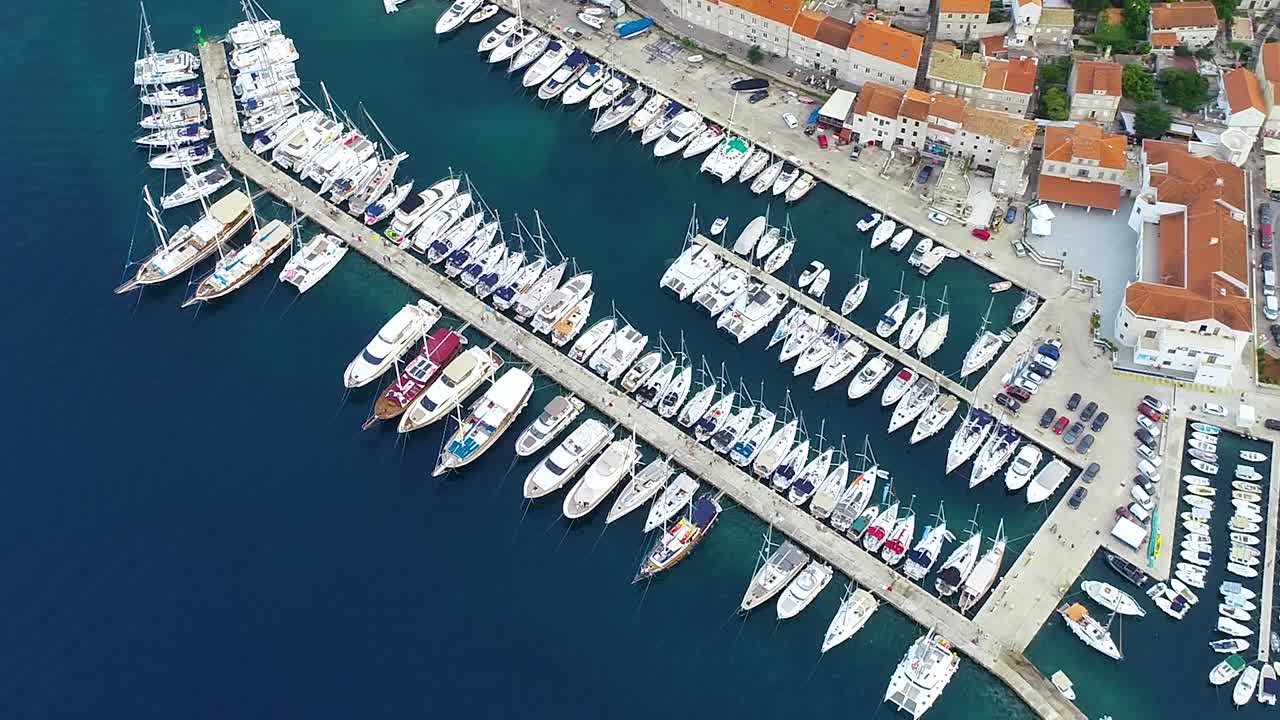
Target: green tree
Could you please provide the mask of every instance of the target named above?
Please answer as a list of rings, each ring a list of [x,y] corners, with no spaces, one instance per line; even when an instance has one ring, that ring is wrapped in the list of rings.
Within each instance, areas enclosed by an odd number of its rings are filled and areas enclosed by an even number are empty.
[[[1123,67],[1122,84],[1123,96],[1138,102],[1155,100],[1157,95],[1153,76],[1141,64],[1131,64]]]
[[[1237,58],[1243,60],[1249,58],[1252,53],[1252,46],[1246,43],[1237,41],[1233,41],[1228,44],[1229,49],[1235,54]]]
[[[1135,112],[1135,131],[1144,138],[1158,138],[1163,136],[1169,129],[1172,123],[1171,114],[1157,102],[1144,102],[1139,105]]]
[[[1165,101],[1188,112],[1194,112],[1204,105],[1208,98],[1208,80],[1195,72],[1169,69],[1161,72],[1159,78],[1161,91]]]
[[[1150,10],[1150,0],[1124,0],[1123,11],[1125,22],[1125,26],[1130,38],[1137,40],[1147,38],[1147,27]]]
[[[1179,45],[1174,47],[1174,55],[1180,57],[1188,57],[1192,56],[1192,52],[1189,48],[1184,45]]]
[[[1110,7],[1110,2],[1107,0],[1074,0],[1071,4],[1074,11],[1078,13],[1090,14],[1095,13],[1105,8]]]
[[[1061,57],[1049,62],[1042,64],[1039,74],[1039,79],[1042,87],[1046,87],[1058,85],[1065,86],[1068,79],[1072,64],[1071,57]]]
[[[1090,40],[1099,47],[1110,47],[1113,53],[1128,53],[1132,48],[1133,42],[1129,37],[1127,30],[1123,25],[1112,25],[1099,18],[1094,34],[1090,36]]]
[[[759,64],[763,61],[765,56],[763,51],[759,45],[754,45],[749,48],[747,55],[748,61],[753,64]]]
[[[1207,46],[1202,48],[1201,48],[1195,52],[1195,56],[1201,60],[1210,61],[1214,60],[1215,54],[1212,47]]]
[[[1041,116],[1047,119],[1057,121],[1066,120],[1069,115],[1069,101],[1065,91],[1062,87],[1055,86],[1049,88],[1041,94]]]
[[[1239,4],[1239,0],[1211,0],[1216,9],[1218,18],[1226,20],[1232,17],[1236,10]]]

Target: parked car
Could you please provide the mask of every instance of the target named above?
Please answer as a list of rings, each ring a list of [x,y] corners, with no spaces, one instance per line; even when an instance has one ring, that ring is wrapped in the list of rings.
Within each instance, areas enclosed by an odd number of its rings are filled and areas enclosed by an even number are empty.
[[[1259,222],[1265,224],[1272,223],[1271,208],[1269,204],[1264,202],[1258,207],[1259,215]]]
[[[1039,357],[1029,364],[1028,369],[1033,372],[1047,379],[1052,376],[1053,368],[1039,362]]]
[[[1070,446],[1074,445],[1076,441],[1084,430],[1084,425],[1078,421],[1072,424],[1063,437],[1063,440],[1066,445]]]
[[[756,104],[766,99],[769,94],[767,90],[760,90],[751,94],[748,98],[748,102],[751,104]]]
[[[1280,345],[1280,324],[1271,324],[1269,327],[1269,331],[1274,342],[1278,345]]]
[[[798,120],[794,114],[788,112],[782,114],[782,118],[787,127],[794,130],[799,125]]]
[[[1144,416],[1140,415],[1136,419],[1138,426],[1149,433],[1152,437],[1156,438],[1160,437],[1162,430],[1159,424]]]
[[[933,165],[924,165],[917,174],[916,181],[919,184],[924,184],[928,182],[933,172]]]
[[[1076,410],[1082,400],[1082,396],[1078,393],[1072,393],[1066,405],[1068,411],[1072,411]]]
[[[1026,375],[1021,375],[1014,379],[1012,384],[1013,386],[1025,389],[1029,394],[1033,394],[1037,392],[1039,388],[1039,382],[1033,378]]]
[[[1280,304],[1278,304],[1276,295],[1272,294],[1266,294],[1265,297],[1263,313],[1266,319],[1274,321],[1280,318]]]
[[[1162,414],[1167,412],[1167,407],[1164,402],[1150,395],[1144,395],[1141,402]]]
[[[1098,406],[1096,402],[1091,401],[1086,404],[1080,415],[1080,419],[1083,421],[1089,421],[1094,416],[1098,409]]]
[[[1133,485],[1141,489],[1150,496],[1154,495],[1155,487],[1152,481],[1140,474],[1133,477]]]
[[[1137,467],[1140,474],[1147,479],[1153,482],[1159,479],[1159,470],[1153,465],[1145,460],[1139,460]]]
[[[1035,368],[1039,366],[1033,363],[1024,368],[1023,373],[1025,376],[1031,379],[1038,385],[1043,383],[1049,378],[1049,374],[1037,372]]]
[[[1116,515],[1119,517],[1123,517],[1136,523],[1140,523],[1140,521],[1128,506],[1121,506],[1116,509]]]
[[[1088,434],[1081,438],[1076,447],[1077,452],[1083,455],[1088,453],[1095,441],[1095,436],[1091,434]]]
[[[1274,257],[1272,251],[1263,251],[1260,257],[1262,270],[1274,270]]]
[[[1070,423],[1070,418],[1066,414],[1057,419],[1052,428],[1052,431],[1057,435],[1062,435]]]
[[[1090,427],[1093,432],[1099,432],[1104,428],[1109,418],[1109,414],[1104,411],[1099,413],[1093,420]]]
[[[829,143],[828,138],[826,134],[819,134],[817,137],[817,143],[820,148],[824,150],[829,148]]]
[[[1273,243],[1273,227],[1269,224],[1261,224],[1259,241],[1262,248],[1265,249],[1272,249]]]
[[[1054,359],[1055,361],[1060,359],[1060,344],[1052,342],[1048,342],[1041,344],[1037,350],[1039,354]]]
[[[575,27],[570,26],[565,28],[565,34],[572,39],[579,40],[584,37],[584,33]]]
[[[1201,410],[1207,415],[1224,418],[1227,417],[1227,412],[1225,407],[1216,403],[1206,402],[1201,406]]]
[[[948,216],[937,211],[931,211],[927,216],[930,221],[936,224],[944,226],[950,223],[950,219]]]
[[[849,159],[854,162],[860,158],[860,152],[861,146],[856,142],[851,145],[851,148],[849,154]]]
[[[1137,454],[1158,469],[1162,464],[1162,459],[1156,450],[1146,445],[1137,445],[1136,450]]]
[[[1148,447],[1154,447],[1156,444],[1156,438],[1144,429],[1140,428],[1135,431],[1134,436],[1139,442]]]
[[[1264,425],[1267,429],[1275,431],[1280,431],[1280,420],[1269,418],[1264,421]]]
[[[1024,403],[1029,401],[1031,397],[1031,392],[1022,387],[1014,385],[1007,385],[1005,388],[1005,392],[1012,397]]]
[[[1083,487],[1078,487],[1070,497],[1069,502],[1070,507],[1074,509],[1078,509],[1087,495],[1087,489]]]
[[[1089,464],[1082,473],[1081,478],[1087,483],[1092,483],[1092,482],[1100,471],[1100,465],[1095,462]]]
[[[1140,403],[1137,407],[1137,411],[1143,416],[1157,423],[1163,420],[1163,416],[1161,413],[1145,403]]]
[[[1005,221],[1008,225],[1016,221],[1017,215],[1017,211],[1016,207],[1010,206],[1007,210],[1005,214]]]
[[[985,241],[990,240],[991,234],[989,230],[985,228],[975,228],[970,231],[972,236]]]
[[[1043,412],[1039,422],[1040,428],[1048,428],[1052,425],[1057,414],[1057,411],[1053,408],[1048,408]]]
[[[1150,494],[1140,487],[1135,487],[1131,489],[1130,495],[1140,506],[1149,511],[1154,508],[1154,502]]]
[[[1019,401],[1002,392],[995,395],[995,401],[1000,405],[1010,410],[1011,412],[1016,413],[1020,410],[1021,405]]]
[[[1033,359],[1034,364],[1048,368],[1051,374],[1058,367],[1058,359],[1042,353],[1038,353]]]

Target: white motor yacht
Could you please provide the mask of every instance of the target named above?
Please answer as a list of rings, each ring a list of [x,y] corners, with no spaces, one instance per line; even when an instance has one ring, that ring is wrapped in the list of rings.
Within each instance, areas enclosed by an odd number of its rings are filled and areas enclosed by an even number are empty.
[[[587,469],[579,480],[566,495],[562,507],[564,515],[571,520],[583,517],[593,510],[624,480],[632,473],[640,457],[635,437],[627,437],[613,441]]]
[[[401,416],[397,427],[398,433],[407,433],[433,424],[447,417],[458,409],[485,383],[493,379],[504,364],[503,359],[491,348],[471,347],[451,360],[429,386],[417,396]]]
[[[1038,467],[1043,456],[1042,450],[1034,444],[1025,444],[1017,453],[1006,471],[1005,478],[1006,487],[1011,491],[1015,492],[1020,490],[1028,484]]]
[[[633,133],[643,131],[657,118],[662,116],[673,101],[658,93],[654,93],[644,104],[641,108],[632,115],[628,122],[628,128]]]
[[[525,428],[517,438],[515,445],[515,451],[518,457],[529,457],[540,450],[576,420],[586,406],[582,400],[573,395],[557,395],[549,401],[537,418]]]
[[[530,65],[546,52],[554,38],[548,34],[539,34],[523,46],[510,60],[507,70],[508,74],[521,70]]]
[[[344,374],[344,385],[348,388],[356,388],[366,385],[384,373],[417,341],[422,338],[441,317],[440,309],[425,300],[420,300],[407,304],[388,320],[366,346],[348,365]]]
[[[882,352],[870,360],[859,371],[851,382],[848,389],[848,396],[850,400],[861,398],[874,390],[893,369],[893,362]]]
[[[575,341],[568,354],[573,361],[580,363],[586,363],[614,332],[617,325],[617,319],[613,317],[608,317],[600,320],[594,324]]]
[[[814,562],[806,566],[787,586],[780,596],[776,607],[778,620],[793,618],[810,605],[813,601],[829,583],[835,573],[826,563]]]
[[[561,96],[562,103],[567,106],[575,105],[587,99],[598,90],[608,76],[608,68],[600,63],[590,63],[578,77],[575,82],[564,91]]]
[[[683,110],[665,126],[665,132],[659,131],[657,141],[653,148],[655,157],[662,158],[683,150],[702,127],[702,119],[700,114],[692,110]],[[659,125],[655,124],[646,129],[646,133]]]
[[[575,52],[575,47],[552,38],[543,54],[529,66],[522,77],[522,85],[527,88],[541,85],[564,64],[569,56]]]
[[[572,431],[566,438],[529,472],[525,480],[523,493],[525,498],[532,499],[542,497],[557,490],[573,479],[582,468],[613,439],[615,432],[598,420],[590,417]]]

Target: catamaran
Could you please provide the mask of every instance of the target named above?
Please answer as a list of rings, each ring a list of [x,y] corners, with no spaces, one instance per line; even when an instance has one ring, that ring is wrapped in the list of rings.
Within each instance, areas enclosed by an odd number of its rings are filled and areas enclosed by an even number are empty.
[[[144,187],[144,200],[148,209],[148,216],[157,232],[158,244],[156,250],[141,263],[133,278],[116,288],[116,294],[124,293],[138,286],[160,283],[182,274],[223,246],[225,242],[247,224],[253,216],[253,206],[248,196],[239,190],[233,190],[209,206],[204,216],[192,226],[183,226],[170,235],[161,221],[148,189]]]
[[[782,290],[774,289],[757,280],[750,279],[744,292],[731,307],[722,312],[717,322],[717,328],[724,330],[732,336],[740,344],[753,336],[775,319],[787,304],[786,296]]]
[[[695,243],[689,243],[681,254],[664,273],[660,280],[660,286],[675,293],[679,301],[685,301],[699,288],[705,283],[722,267],[723,263],[711,245],[699,245]]]
[[[344,373],[344,386],[350,389],[364,386],[391,368],[394,363],[413,343],[424,335],[441,317],[441,309],[425,300],[420,300],[407,304],[388,320],[366,346],[349,364]]]
[[[648,344],[648,337],[632,325],[628,324],[607,338],[591,357],[587,364],[590,369],[610,382],[615,382],[635,360]]]
[[[533,378],[521,368],[509,368],[472,407],[453,435],[445,444],[432,475],[436,476],[466,466],[486,452],[505,431],[524,408],[533,391]]]
[[[562,395],[554,398],[546,405],[538,417],[520,433],[515,444],[516,455],[520,457],[527,457],[539,451],[571,424],[581,413],[586,405],[582,400],[572,395]]]
[[[450,361],[436,379],[426,388],[425,392],[420,392],[400,417],[397,429],[399,433],[407,433],[435,423],[454,411],[484,383],[492,379],[505,362],[492,348],[471,347]]]
[[[913,719],[918,719],[936,702],[958,669],[961,660],[949,641],[931,630],[916,640],[909,649],[892,676],[885,696],[885,701],[908,713]]]
[[[198,284],[195,293],[181,305],[186,307],[199,302],[204,302],[223,297],[246,285],[288,248],[293,238],[293,230],[289,225],[279,220],[273,220],[260,228],[246,244],[221,258],[213,271],[203,278]]]
[[[532,499],[542,497],[561,488],[569,481],[614,438],[614,431],[598,420],[589,418],[572,431],[552,452],[530,471],[525,480],[523,492],[525,498]]]
[[[344,242],[335,236],[318,232],[310,241],[291,257],[280,274],[280,280],[294,285],[300,293],[304,293],[333,269],[347,253],[349,248]]]

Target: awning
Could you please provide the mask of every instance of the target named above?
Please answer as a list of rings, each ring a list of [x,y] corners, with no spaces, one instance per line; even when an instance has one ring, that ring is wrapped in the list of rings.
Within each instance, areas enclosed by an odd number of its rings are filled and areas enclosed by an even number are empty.
[[[819,117],[837,125],[843,124],[848,116],[854,104],[857,95],[849,90],[837,89],[818,111]]]
[[[1046,237],[1051,235],[1051,221],[1034,218],[1033,217],[1030,228],[1031,232],[1034,235]]]
[[[1029,208],[1029,212],[1034,218],[1047,221],[1054,219],[1055,215],[1047,205],[1043,204],[1039,204]]]

